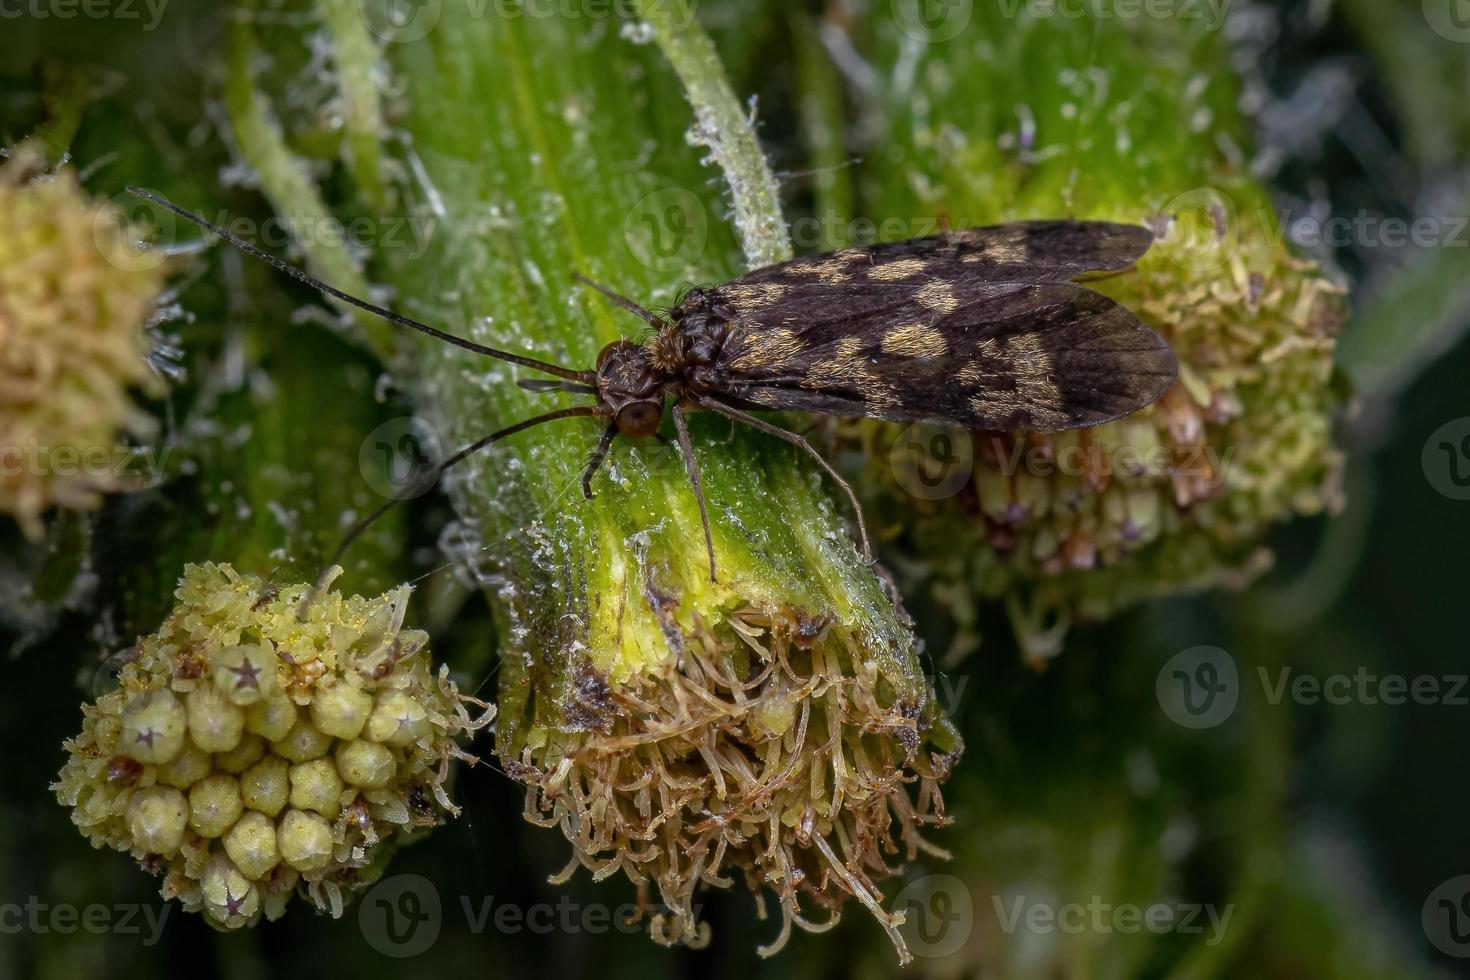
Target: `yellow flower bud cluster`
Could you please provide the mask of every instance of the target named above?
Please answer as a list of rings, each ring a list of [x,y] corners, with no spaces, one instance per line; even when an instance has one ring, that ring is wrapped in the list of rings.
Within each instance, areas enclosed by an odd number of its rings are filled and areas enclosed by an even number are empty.
[[[274,589],[225,565],[189,565],[176,593],[178,605],[157,633],[139,640],[117,688],[84,707],[83,733],[65,744],[70,756],[53,789],[93,844],[127,852],[165,878],[162,893],[228,929],[279,916],[295,893],[338,915],[346,893],[373,880],[377,846],[395,835],[438,823],[444,813],[458,813],[443,789],[451,758],[466,758],[454,741],[489,722],[489,710],[474,719],[446,672],[432,673],[424,633],[402,627],[409,591],[405,586],[371,599],[324,592],[303,605],[304,588]]]
[[[1113,424],[1055,434],[946,433],[943,438],[880,423],[850,423],[843,434],[862,440],[868,476],[870,526],[888,527],[896,567],[922,566],[925,581],[911,584],[951,611],[959,627],[953,653],[964,653],[978,643],[976,599],[1005,598],[1029,658],[1056,654],[1062,631],[1051,625],[1071,618],[1103,618],[1138,601],[1222,585],[1241,585],[1270,566],[1264,539],[1272,524],[1297,514],[1315,514],[1338,506],[1342,454],[1333,444],[1333,416],[1343,399],[1333,381],[1335,342],[1344,314],[1342,291],[1312,264],[1293,258],[1275,235],[1257,224],[1216,215],[1216,210],[1173,208],[1155,224],[1160,237],[1135,272],[1087,284],[1123,302],[1168,340],[1181,363],[1179,381],[1157,404]],[[1226,197],[1219,214],[1235,214]]]
[[[119,448],[119,432],[143,438],[155,431],[154,419],[134,403],[129,389],[154,390],[162,383],[147,363],[148,343],[144,329],[162,290],[166,271],[157,255],[137,255],[119,209],[89,201],[69,168],[40,177],[37,156],[23,148],[0,171],[0,405],[0,512],[12,515],[29,537],[40,537],[42,516],[49,507],[91,508],[101,493],[123,488],[136,468],[125,448]]]

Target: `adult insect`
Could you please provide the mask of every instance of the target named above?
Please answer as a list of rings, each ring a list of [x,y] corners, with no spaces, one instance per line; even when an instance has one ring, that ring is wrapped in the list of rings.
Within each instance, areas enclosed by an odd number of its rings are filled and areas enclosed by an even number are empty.
[[[345,293],[151,192],[130,187],[131,192],[190,221],[294,278],[342,302],[464,349],[555,377],[518,382],[525,389],[586,394],[593,404],[545,413],[498,430],[457,451],[437,467],[433,477],[495,442],[534,426],[564,418],[595,417],[606,424],[581,480],[584,496],[592,498],[592,479],[618,436],[641,440],[658,434],[666,411],[671,416],[691,486],[699,506],[712,582],[718,569],[707,509],[685,416],[690,409],[710,410],[784,440],[811,455],[847,496],[855,512],[862,553],[871,561],[871,549],[859,502],[849,483],[802,437],[749,413],[760,410],[788,410],[985,430],[1055,431],[1105,423],[1133,413],[1157,400],[1177,378],[1177,363],[1167,344],[1123,306],[1073,281],[1086,273],[1121,271],[1136,262],[1150,247],[1153,235],[1142,226],[1084,221],[1020,222],[801,258],[751,272],[723,285],[689,289],[667,313],[658,314],[579,274],[574,277],[655,329],[647,344],[621,340],[605,346],[591,370],[576,370],[475,343]],[[393,505],[391,501],[356,524],[328,563],[333,565],[360,534]]]

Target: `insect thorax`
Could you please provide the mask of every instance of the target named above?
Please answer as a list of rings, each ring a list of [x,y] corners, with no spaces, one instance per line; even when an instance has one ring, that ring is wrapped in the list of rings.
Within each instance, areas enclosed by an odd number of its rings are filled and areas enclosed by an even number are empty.
[[[700,370],[715,364],[728,337],[736,312],[720,299],[716,290],[695,289],[690,291],[670,314],[671,322],[661,330],[651,345],[656,365],[670,375],[692,381]]]

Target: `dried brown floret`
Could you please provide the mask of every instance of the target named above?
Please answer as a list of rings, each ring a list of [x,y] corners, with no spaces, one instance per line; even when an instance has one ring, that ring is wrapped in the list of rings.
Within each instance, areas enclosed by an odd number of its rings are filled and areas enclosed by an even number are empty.
[[[855,898],[879,919],[906,961],[908,955],[897,930],[903,914],[884,912],[880,886],[921,850],[940,853],[921,837],[921,828],[945,823],[939,787],[961,746],[921,676],[892,673],[891,661],[865,655],[855,636],[839,628],[811,627],[812,619],[745,607],[715,628],[702,623],[676,633],[679,655],[615,683],[584,664],[574,670],[577,693],[595,683],[603,706],[591,731],[584,702],[559,729],[537,728],[506,764],[506,771],[528,784],[526,819],[561,829],[574,848],[573,860],[553,882],[563,881],[580,865],[601,879],[621,870],[639,885],[655,940],[699,944],[708,940],[708,925],[696,921],[694,896],[702,885],[729,887],[737,875],[757,897],[770,887],[781,909],[780,933],[761,953],[772,954],[784,946],[793,925],[816,932],[834,923],[846,898]],[[810,905],[825,910],[824,922],[808,919]]]

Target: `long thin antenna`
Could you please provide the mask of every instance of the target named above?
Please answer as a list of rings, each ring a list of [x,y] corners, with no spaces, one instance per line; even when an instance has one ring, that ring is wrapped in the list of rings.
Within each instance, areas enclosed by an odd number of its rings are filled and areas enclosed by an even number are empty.
[[[432,475],[432,481],[436,484],[446,470],[495,442],[540,424],[565,418],[591,416],[597,413],[596,406],[579,406],[550,412],[527,419],[492,433],[457,451],[436,468]],[[378,520],[406,498],[396,498],[388,501],[359,521],[348,531],[326,562],[312,587],[303,597],[298,610],[298,618],[303,615],[322,589],[332,568],[337,565],[350,547]]]
[[[525,390],[539,393],[552,392],[566,392],[578,394],[595,395],[598,390],[593,386],[576,382],[545,379],[521,379],[516,382],[517,386]]]
[[[343,302],[394,323],[417,331],[463,349],[563,378],[585,383],[595,379],[593,372],[578,371],[482,345],[461,338],[353,296],[324,282],[245,241],[201,216],[193,213],[150,191],[131,186],[126,189],[134,195],[156,204],[214,234],[240,250],[257,258],[303,283]]]
[[[651,325],[657,327],[661,325],[661,321],[656,315],[629,299],[617,293],[609,287],[587,277],[579,272],[574,271],[571,275],[573,279],[592,288],[619,307],[638,316]]]

